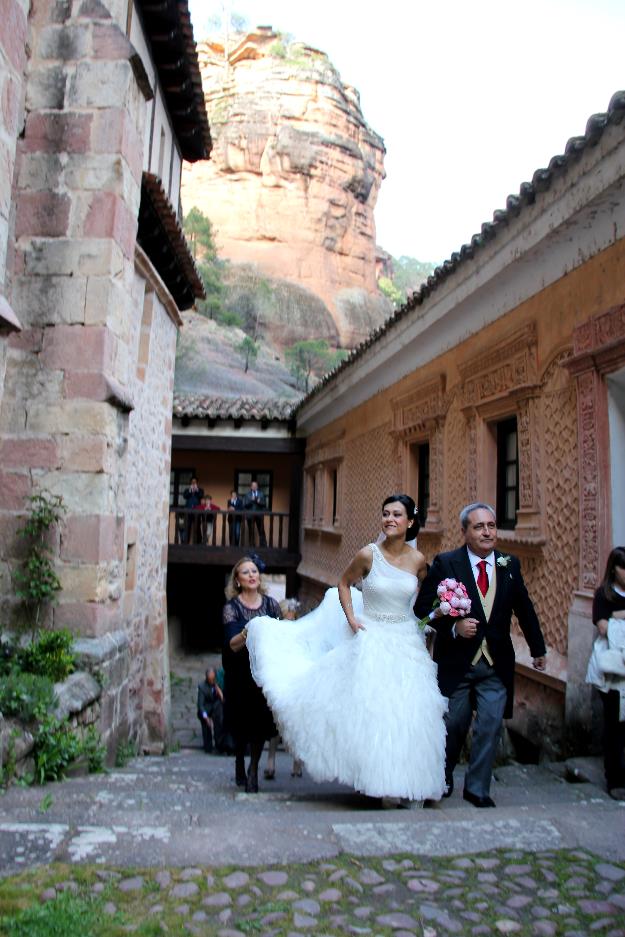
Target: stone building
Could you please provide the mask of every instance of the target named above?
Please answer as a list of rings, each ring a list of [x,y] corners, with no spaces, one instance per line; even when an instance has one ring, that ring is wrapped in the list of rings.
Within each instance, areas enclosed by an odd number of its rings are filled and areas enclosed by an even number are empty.
[[[298,434],[306,437],[301,575],[305,595],[313,597],[333,583],[359,547],[377,536],[382,498],[401,489],[416,497],[425,523],[418,542],[428,558],[460,543],[459,512],[463,504],[478,499],[497,505],[501,549],[519,554],[549,647],[547,673],[534,672],[521,634],[517,631],[517,693],[512,732],[551,757],[564,749],[569,738],[579,750],[592,732],[591,695],[583,680],[592,642],[591,601],[611,546],[625,541],[625,92],[615,93],[607,113],[591,117],[584,136],[569,140],[565,152],[536,173],[475,236],[436,271],[403,308],[308,395],[296,413]]]
[[[23,522],[28,495],[43,490],[62,495],[68,511],[53,548],[63,591],[49,623],[74,631],[83,654],[97,657],[108,677],[101,700],[101,725],[112,751],[116,737],[129,734],[147,746],[162,744],[167,732],[169,699],[165,589],[171,428],[175,347],[181,312],[202,294],[202,286],[182,233],[179,194],[182,162],[209,158],[210,138],[187,0],[50,0],[6,0],[0,25],[0,149],[3,171],[0,177],[0,587],[3,626],[10,625],[15,606],[12,576],[17,560],[16,528]]]

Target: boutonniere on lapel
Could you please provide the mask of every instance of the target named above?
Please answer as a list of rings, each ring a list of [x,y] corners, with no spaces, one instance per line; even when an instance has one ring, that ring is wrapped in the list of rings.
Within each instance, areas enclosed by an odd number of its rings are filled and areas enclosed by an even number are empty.
[[[508,555],[500,555],[496,561],[497,566],[504,568],[507,568],[511,562],[511,557]]]

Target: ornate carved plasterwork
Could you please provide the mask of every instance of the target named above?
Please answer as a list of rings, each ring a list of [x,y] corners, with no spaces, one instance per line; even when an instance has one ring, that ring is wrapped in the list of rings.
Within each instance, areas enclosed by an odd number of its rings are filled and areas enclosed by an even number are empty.
[[[519,508],[517,515],[516,536],[537,543],[543,540],[539,498],[540,486],[540,443],[538,405],[537,400],[540,390],[538,382],[536,325],[532,322],[519,329],[484,352],[459,365],[461,378],[460,403],[467,421],[469,444],[467,464],[467,490],[472,501],[482,496],[489,502],[494,500],[495,480],[493,473],[494,441],[488,432],[488,425],[512,416],[517,418],[519,465]]]
[[[614,307],[599,315],[592,318],[578,327],[574,333],[574,357],[589,353],[595,353],[614,343],[621,343],[625,334],[625,304]]]
[[[576,328],[573,334],[573,354],[564,365],[577,380],[578,449],[580,486],[580,501],[579,587],[582,592],[590,593],[595,589],[611,544],[611,503],[609,458],[610,446],[607,394],[605,375],[625,366],[625,304],[612,308],[586,321]]]
[[[536,330],[536,323],[530,323],[484,353],[476,356],[459,365],[462,388],[461,392],[462,406],[469,407],[477,407],[491,400],[499,398],[513,391],[517,392],[535,387],[537,381]]]
[[[306,451],[305,464],[304,466],[305,470],[310,470],[316,465],[342,460],[344,456],[344,442],[345,430],[324,441],[323,444]]]
[[[393,416],[392,432],[404,436],[413,436],[421,430],[426,433],[430,421],[442,418],[446,412],[445,399],[445,377],[441,375],[436,378],[420,385],[408,393],[391,401]]]
[[[428,512],[423,525],[423,533],[440,533],[442,523],[441,514],[443,467],[443,443],[442,434],[447,404],[445,393],[445,375],[440,375],[435,378],[422,383],[406,394],[400,396],[391,401],[393,420],[391,429],[399,459],[401,487],[408,492],[413,485],[413,481],[410,477],[410,447],[415,444],[429,443],[429,456],[430,483]]]

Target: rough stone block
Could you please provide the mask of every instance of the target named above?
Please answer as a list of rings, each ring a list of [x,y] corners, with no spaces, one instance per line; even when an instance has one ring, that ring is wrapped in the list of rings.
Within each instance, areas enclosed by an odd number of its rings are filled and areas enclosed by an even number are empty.
[[[45,276],[50,275],[64,275],[73,276],[77,273],[89,276],[112,275],[120,275],[123,270],[124,260],[120,247],[111,239],[42,239],[32,239],[24,257],[25,272],[31,275]]]
[[[55,608],[54,615],[55,628],[65,627],[80,637],[74,648],[84,666],[99,666],[112,654],[117,652],[117,644],[108,642],[99,649],[93,639],[106,640],[103,638],[119,626],[119,608],[117,603],[73,602],[62,602]],[[82,638],[87,639],[90,644],[86,645]]]
[[[23,559],[27,549],[27,544],[25,538],[18,536],[18,532],[23,525],[26,519],[25,514],[20,516],[13,514],[0,515],[0,543],[3,557],[6,559]]]
[[[136,124],[125,109],[119,107],[119,102],[115,108],[102,110],[94,115],[91,143],[94,153],[112,153],[121,155],[129,166],[132,176],[136,181],[140,181],[143,165],[143,153],[144,141],[139,132]]]
[[[35,111],[48,109],[61,111],[64,107],[68,74],[62,65],[52,65],[50,66],[41,66],[34,69],[26,86],[26,111]]]
[[[79,400],[64,400],[54,404],[41,404],[34,402],[29,406],[27,422],[29,430],[33,433],[77,433],[114,438],[117,436],[117,423],[115,411],[108,404]]]
[[[111,472],[113,468],[114,455],[111,444],[104,437],[90,436],[86,437],[80,436],[62,437],[59,443],[59,459],[66,469],[78,472]]]
[[[24,474],[0,471],[0,510],[10,510],[12,511],[24,509],[27,497],[32,493],[32,487],[30,475]]]
[[[57,573],[63,590],[67,596],[79,602],[102,602],[106,597],[108,591],[105,574],[101,568],[95,565],[86,565],[84,566],[65,566],[57,567]]]
[[[115,357],[117,340],[106,327],[94,326],[66,326],[61,325],[47,331],[44,340],[42,359],[46,367],[53,369],[64,369],[106,373],[112,369]]]
[[[45,191],[59,188],[63,174],[63,161],[57,153],[28,153],[22,154],[19,171],[19,188],[34,191]]]
[[[46,60],[76,61],[88,57],[91,50],[90,34],[86,26],[74,26],[65,24],[46,27],[40,31],[37,49],[39,59]]]
[[[61,237],[67,233],[71,200],[68,194],[53,192],[37,192],[29,193],[25,192],[21,194],[17,202],[16,219],[16,237],[27,235],[50,237]]]
[[[126,189],[132,193],[137,187],[123,159],[117,154],[98,154],[91,153],[87,155],[69,156],[65,164],[64,177],[67,187],[85,193],[84,197],[90,204],[92,191],[116,191],[126,198]]]
[[[66,560],[80,560],[87,563],[106,563],[112,561],[122,561],[124,557],[124,519],[118,516],[86,515],[66,517],[61,536],[61,559]]]
[[[32,326],[54,325],[58,328],[74,324],[79,325],[84,322],[87,286],[87,278],[77,276],[56,276],[40,277],[24,276],[15,278],[13,295],[16,308]],[[46,331],[46,336],[56,333],[56,329]],[[48,337],[47,344],[51,343]]]
[[[85,325],[108,325],[115,334],[121,337],[123,324],[127,327],[131,311],[131,299],[121,280],[106,277],[88,277],[85,312]]]
[[[2,92],[0,100],[0,113],[4,130],[9,137],[13,138],[17,135],[20,104],[20,84],[10,75],[6,74],[2,88]]]
[[[0,464],[6,469],[15,468],[20,469],[27,468],[45,468],[50,469],[58,467],[59,463],[58,449],[55,441],[50,438],[6,438],[0,441]]]
[[[116,108],[127,101],[130,89],[134,87],[134,79],[130,64],[124,61],[91,61],[79,63],[69,83],[67,98],[67,102],[70,107],[99,108]]]
[[[89,152],[91,127],[93,115],[84,113],[74,113],[65,111],[48,113],[36,112],[29,114],[25,127],[24,148],[26,152],[35,152],[56,153],[63,152],[83,154]]]
[[[13,333],[9,336],[8,343],[9,347],[16,352],[26,354],[39,353],[43,344],[43,330],[38,329],[23,329],[22,331]]]
[[[100,698],[101,688],[91,673],[78,671],[72,674],[64,681],[55,684],[54,688],[57,698],[57,704],[54,710],[54,715],[63,720],[72,715],[80,713]]]
[[[104,474],[68,472],[50,472],[41,475],[39,479],[40,486],[47,489],[53,494],[58,494],[63,497],[69,513],[81,514],[87,505],[92,513],[109,514],[115,512],[116,490],[110,477]]]
[[[84,227],[84,233],[86,237],[111,237],[119,244],[125,256],[129,258],[134,257],[137,227],[137,219],[119,196],[111,192],[98,192],[94,196],[86,217]]]
[[[98,373],[81,371],[75,372],[66,372],[64,380],[64,398],[69,399],[79,398],[100,401],[104,401],[108,399],[109,393],[109,385],[105,376]]]
[[[17,72],[21,74],[25,66],[26,58],[26,48],[28,28],[25,12],[16,0],[4,0],[2,7],[2,15],[0,19],[0,44],[5,54]]]
[[[111,14],[105,5],[99,0],[83,0],[78,11],[78,18],[86,18],[89,20],[94,20],[98,19],[103,20],[110,20]]]
[[[116,59],[129,60],[133,54],[133,48],[127,37],[116,24],[108,23],[95,23],[93,29],[93,54],[96,59],[105,59],[112,60]]]

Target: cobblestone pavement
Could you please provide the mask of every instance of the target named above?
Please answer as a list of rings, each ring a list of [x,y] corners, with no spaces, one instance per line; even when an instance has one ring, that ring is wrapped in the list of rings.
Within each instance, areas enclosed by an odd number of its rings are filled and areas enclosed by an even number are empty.
[[[139,935],[186,934],[244,937],[252,933],[267,937],[299,937],[303,935],[362,935],[406,937],[506,934],[577,937],[593,934],[615,937],[625,936],[625,866],[600,860],[583,850],[547,851],[537,854],[516,850],[503,850],[447,860],[401,856],[362,861],[352,856],[302,865],[243,868],[188,867],[173,869],[120,871],[108,868],[61,866],[0,883],[0,915],[6,915],[1,933],[11,934],[7,920],[20,921],[28,928],[48,914],[52,920],[62,912],[83,911],[81,937],[135,933]],[[65,933],[49,930],[35,933]]]
[[[592,758],[545,766],[510,765],[497,770],[492,793],[498,808],[480,811],[462,801],[462,770],[457,770],[455,794],[433,809],[383,810],[380,802],[335,784],[316,785],[308,776],[292,778],[290,756],[279,751],[275,781],[261,780],[261,793],[249,796],[234,786],[234,760],[187,748],[166,757],[136,758],[126,768],[37,788],[12,787],[0,796],[0,931],[11,937],[120,935],[132,931],[145,937],[194,933],[224,937],[251,934],[279,937],[356,934],[441,937],[445,935],[500,934],[625,937],[625,806],[610,799],[602,789],[600,763]],[[174,666],[178,688],[174,693],[182,731],[191,688],[191,719],[195,720],[195,674]],[[57,929],[36,929],[36,915],[63,918]]]

